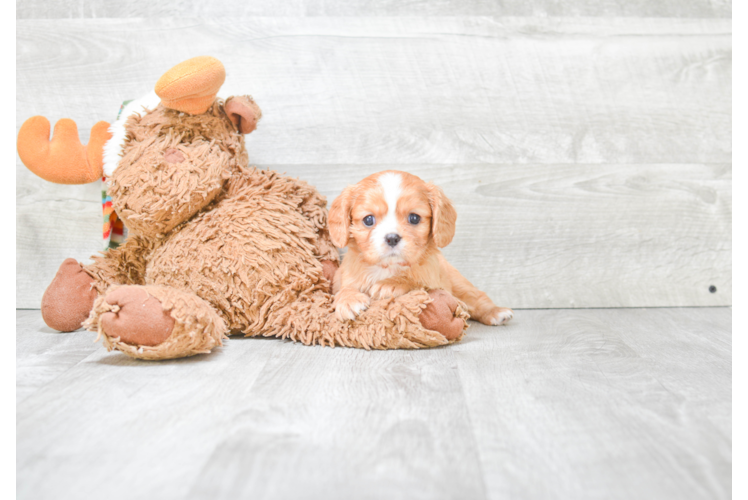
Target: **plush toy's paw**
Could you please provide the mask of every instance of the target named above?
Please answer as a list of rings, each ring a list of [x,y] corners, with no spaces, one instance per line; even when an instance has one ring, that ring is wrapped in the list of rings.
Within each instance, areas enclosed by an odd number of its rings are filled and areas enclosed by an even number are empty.
[[[168,312],[163,310],[161,302],[141,288],[129,287],[121,287],[106,294],[105,301],[112,307],[110,312],[103,313],[100,319],[102,328],[107,335],[128,344],[142,346],[156,346],[168,339],[172,332],[175,322]]]
[[[371,298],[367,295],[363,293],[342,291],[336,295],[334,303],[335,307],[335,315],[338,320],[343,321],[355,319],[357,316],[368,308],[371,302]]]
[[[484,324],[492,326],[496,326],[504,324],[513,318],[513,312],[511,309],[502,307],[494,307],[487,313],[480,317],[476,317],[477,320]]]
[[[180,358],[210,352],[214,347],[222,345],[222,340],[228,332],[226,323],[212,305],[191,291],[156,285],[126,285],[111,287],[104,296],[100,296],[96,301],[89,317],[84,324],[87,329],[97,332],[108,350],[118,350],[129,356],[140,359],[157,360]]]
[[[55,277],[46,290],[42,298],[41,309],[42,316],[45,322],[49,327],[62,332],[69,332],[79,329],[90,313],[97,295],[97,291],[93,287],[94,280],[86,273],[75,259],[69,258],[62,263]]]
[[[466,327],[466,323],[465,318],[457,314],[458,304],[457,300],[450,294],[443,290],[433,290],[428,293],[433,301],[429,303],[419,316],[419,320],[424,328],[436,331],[440,333],[449,340],[453,340],[458,338]]]
[[[372,298],[376,300],[384,299],[397,298],[410,292],[413,288],[404,284],[395,284],[384,281],[381,281],[374,284],[371,288],[369,292]]]

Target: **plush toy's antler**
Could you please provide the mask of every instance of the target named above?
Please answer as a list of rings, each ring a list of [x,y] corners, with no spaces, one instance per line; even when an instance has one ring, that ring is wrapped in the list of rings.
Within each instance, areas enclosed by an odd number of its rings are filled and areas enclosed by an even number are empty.
[[[215,100],[218,91],[225,80],[225,70],[223,64],[218,60],[209,56],[199,56],[187,60],[171,68],[159,79],[155,87],[155,92],[161,99],[165,107],[191,114],[201,114],[208,110]]]
[[[50,123],[44,116],[34,116],[25,121],[20,130],[17,141],[17,149],[22,162],[34,173],[45,180],[61,184],[85,184],[101,178],[103,171],[103,146],[111,137],[109,130],[109,123],[102,121],[92,127],[89,143],[85,147],[79,140],[77,127],[74,121],[69,119],[61,119],[56,123],[52,140],[50,141]]]

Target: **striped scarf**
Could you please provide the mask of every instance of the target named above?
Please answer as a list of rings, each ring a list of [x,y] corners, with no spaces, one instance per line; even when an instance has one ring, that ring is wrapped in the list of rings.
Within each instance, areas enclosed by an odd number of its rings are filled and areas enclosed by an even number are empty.
[[[117,215],[113,208],[111,198],[107,192],[107,181],[106,176],[102,176],[102,198],[103,220],[103,244],[104,250],[112,248],[116,248],[124,242],[127,236],[128,231],[123,222]],[[124,107],[131,101],[129,100],[122,103],[117,118],[119,118]]]

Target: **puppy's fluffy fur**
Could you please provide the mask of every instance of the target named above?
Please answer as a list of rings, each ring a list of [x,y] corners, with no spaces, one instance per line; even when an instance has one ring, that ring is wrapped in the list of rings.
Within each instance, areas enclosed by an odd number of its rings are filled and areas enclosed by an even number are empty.
[[[372,299],[397,297],[415,289],[444,289],[468,305],[470,317],[488,325],[500,325],[513,317],[511,309],[495,306],[488,296],[474,286],[446,261],[439,249],[449,244],[455,233],[456,210],[440,188],[409,173],[398,171],[386,171],[369,176],[353,186],[348,186],[333,203],[329,213],[328,224],[332,242],[338,247],[349,247],[333,282],[336,316],[341,320],[353,319],[368,307]]]

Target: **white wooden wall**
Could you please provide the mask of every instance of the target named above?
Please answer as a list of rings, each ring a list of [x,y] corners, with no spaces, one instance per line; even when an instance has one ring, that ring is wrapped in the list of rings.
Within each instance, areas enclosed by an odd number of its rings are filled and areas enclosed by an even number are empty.
[[[121,102],[148,92],[163,72],[180,61],[204,53],[221,59],[228,71],[222,94],[252,93],[265,114],[258,130],[247,138],[251,163],[310,180],[330,201],[346,186],[375,171],[395,167],[439,183],[458,206],[458,234],[444,253],[458,269],[502,305],[521,308],[731,305],[731,4],[703,0],[650,2],[584,1],[469,1],[357,2],[300,0],[277,7],[275,2],[228,2],[219,9],[209,2],[112,2],[79,0],[59,2],[17,2],[16,125],[39,113],[51,119],[74,118],[86,143],[90,126],[100,119],[113,120]],[[44,289],[66,256],[84,261],[101,246],[100,186],[55,186],[35,177],[17,160],[17,308],[38,308]]]

